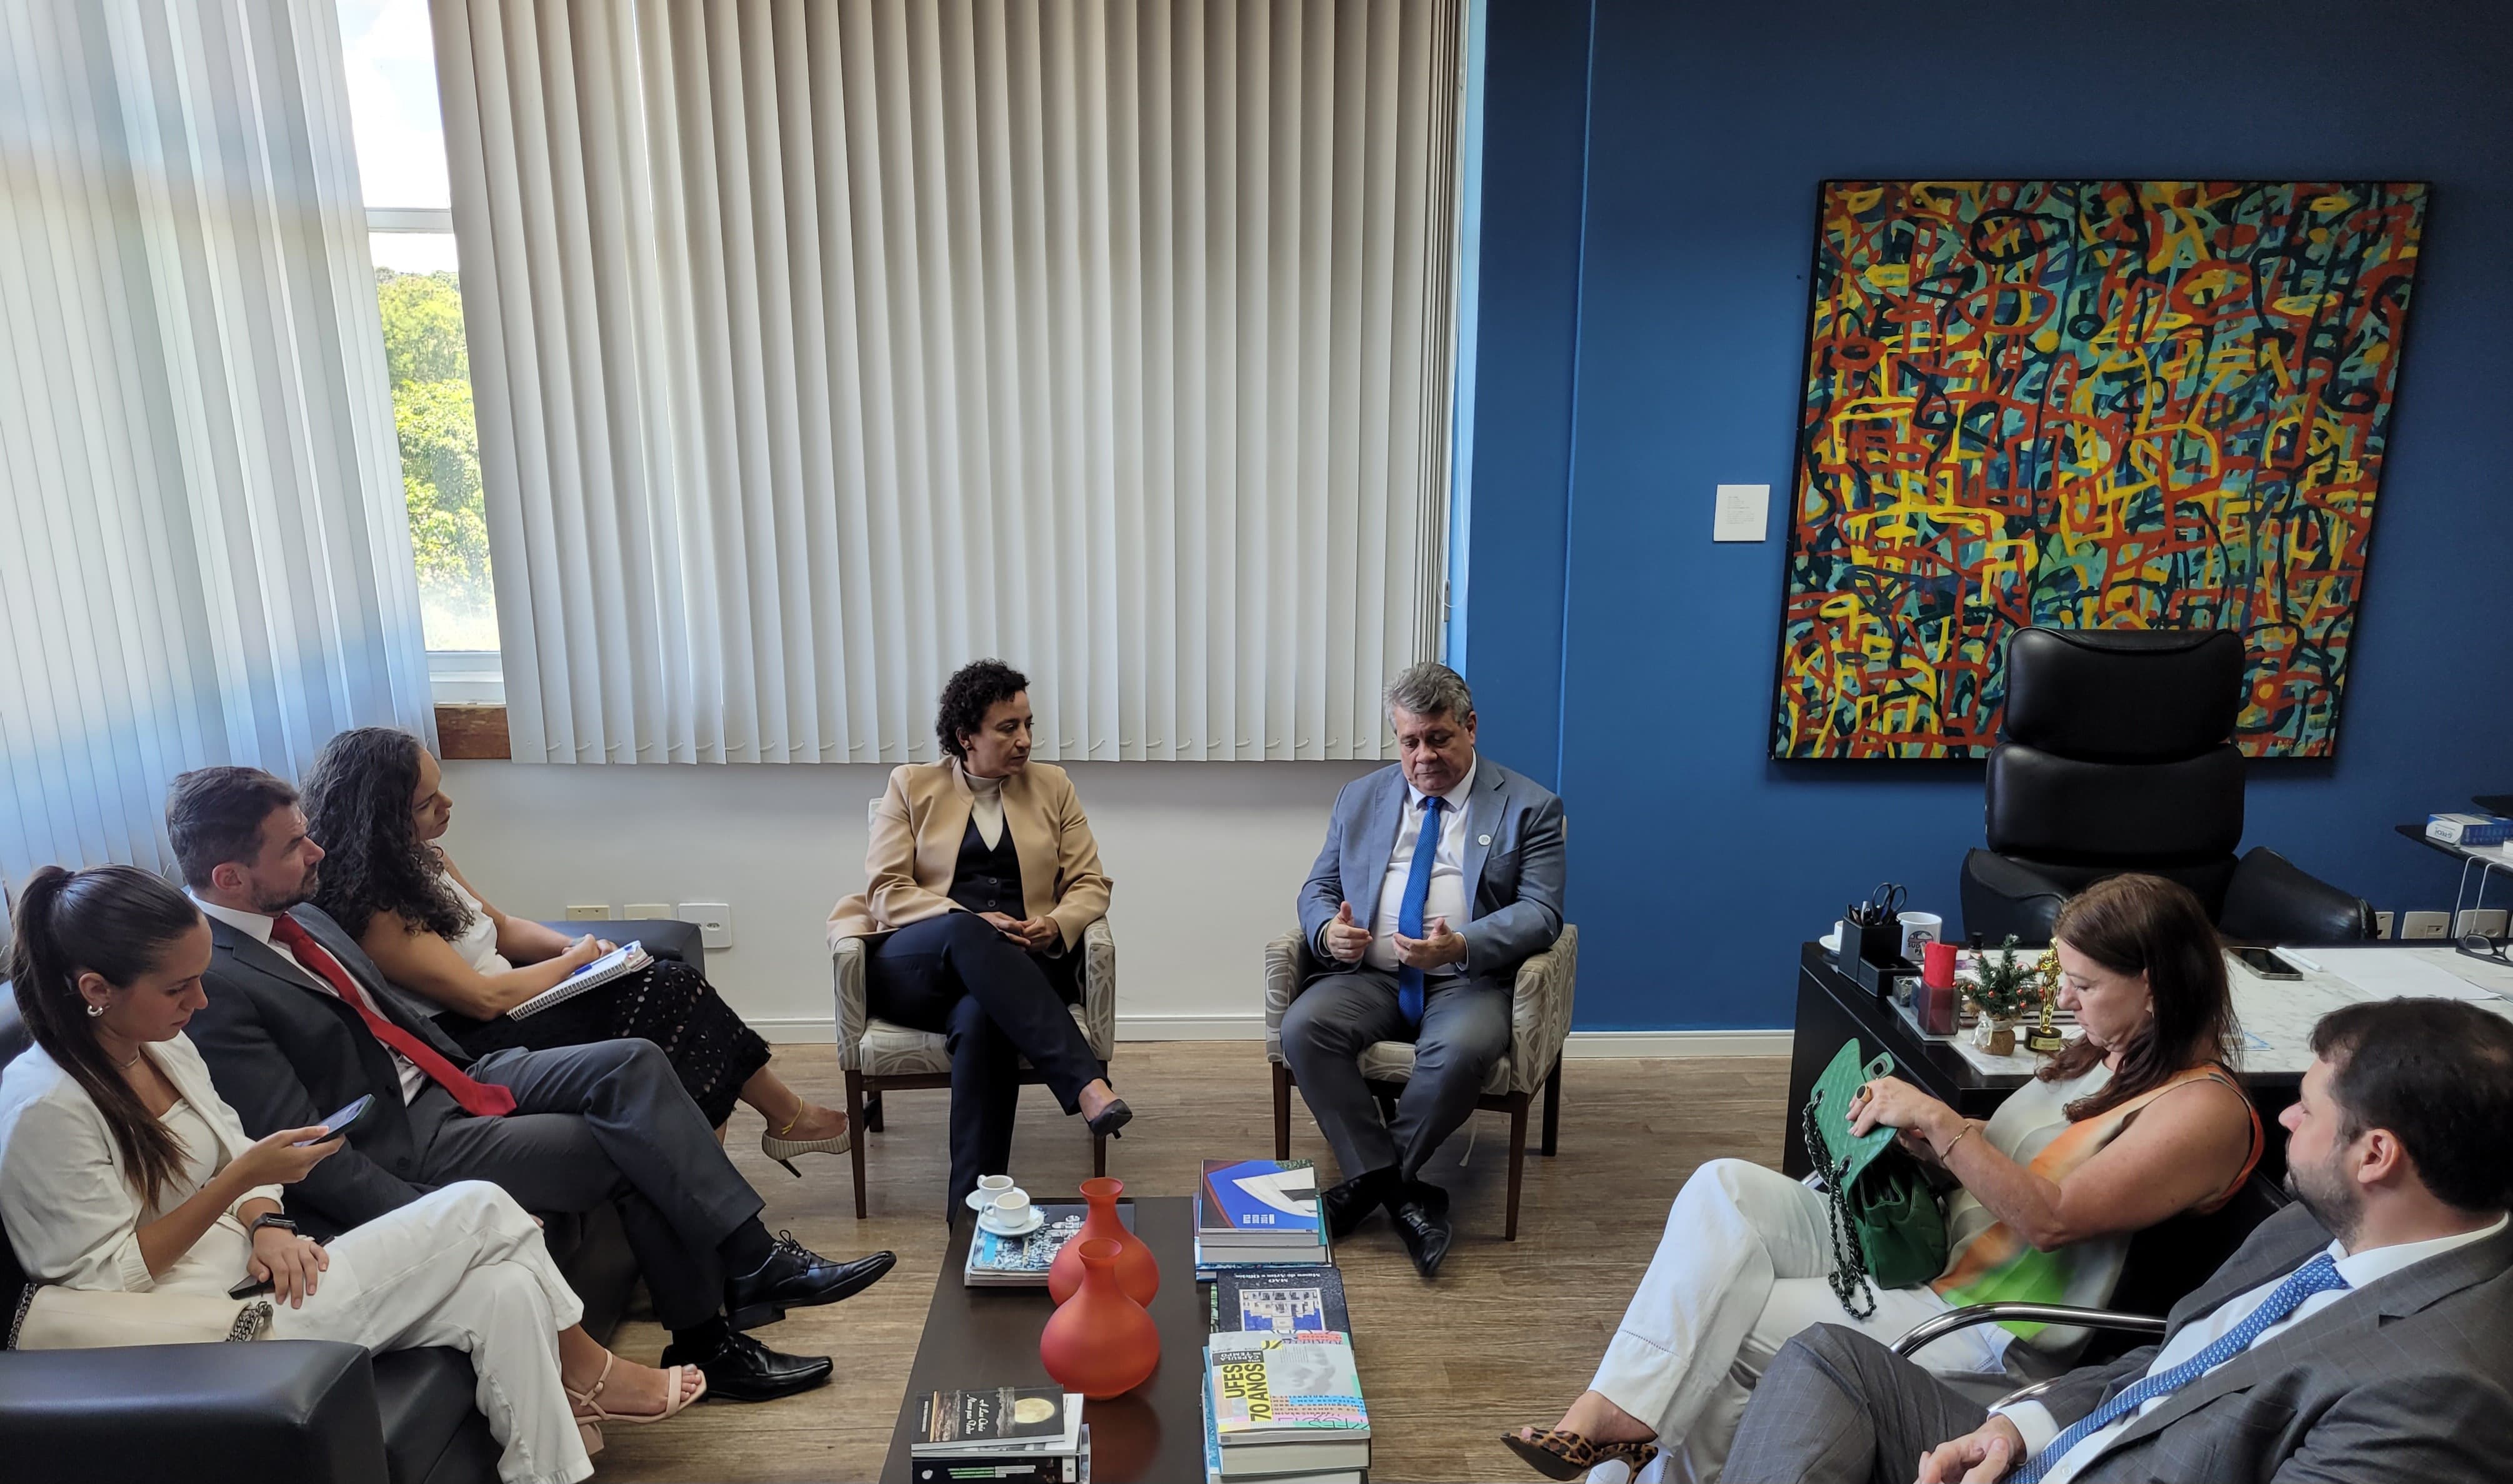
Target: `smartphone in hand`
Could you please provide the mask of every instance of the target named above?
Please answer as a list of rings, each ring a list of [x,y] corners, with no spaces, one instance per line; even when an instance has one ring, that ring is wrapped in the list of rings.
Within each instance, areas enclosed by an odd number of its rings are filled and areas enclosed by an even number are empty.
[[[299,1141],[295,1146],[299,1148],[342,1138],[368,1113],[374,1102],[374,1094],[367,1094],[360,1097],[335,1113],[321,1121],[327,1132],[316,1139]]]
[[[275,1285],[269,1278],[255,1279],[249,1276],[241,1282],[228,1290],[228,1298],[239,1301],[272,1292]]]

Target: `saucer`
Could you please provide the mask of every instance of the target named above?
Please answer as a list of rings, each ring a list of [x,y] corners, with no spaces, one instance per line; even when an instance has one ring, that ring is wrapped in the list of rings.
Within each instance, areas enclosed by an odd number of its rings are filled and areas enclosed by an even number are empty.
[[[1034,1204],[1029,1210],[1027,1223],[1017,1227],[1002,1227],[993,1222],[988,1215],[981,1214],[978,1219],[978,1227],[987,1232],[1005,1237],[1016,1237],[1025,1235],[1038,1230],[1044,1223],[1043,1213]]]
[[[982,1213],[986,1208],[987,1202],[982,1198],[991,1192],[980,1190],[973,1190],[964,1199],[964,1203],[969,1209]]]

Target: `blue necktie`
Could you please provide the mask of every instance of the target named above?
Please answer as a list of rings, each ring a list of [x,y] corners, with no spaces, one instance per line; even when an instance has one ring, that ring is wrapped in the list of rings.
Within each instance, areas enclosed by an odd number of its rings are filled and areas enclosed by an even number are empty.
[[[2268,1328],[2285,1319],[2313,1295],[2351,1286],[2336,1271],[2334,1261],[2326,1251],[2289,1276],[2244,1321],[2189,1359],[2162,1373],[2149,1376],[2120,1393],[2056,1437],[2037,1458],[2010,1476],[2014,1484],[2037,1484],[2076,1444],[2155,1399],[2176,1389],[2246,1349]]]
[[[1425,903],[1442,833],[1440,814],[1444,801],[1436,796],[1425,796],[1416,844],[1407,878],[1397,930],[1408,938],[1419,939],[1423,935]],[[1424,1013],[1425,980],[1422,968],[1401,964],[1396,975],[1400,1009],[1410,1029],[1418,1030]]]

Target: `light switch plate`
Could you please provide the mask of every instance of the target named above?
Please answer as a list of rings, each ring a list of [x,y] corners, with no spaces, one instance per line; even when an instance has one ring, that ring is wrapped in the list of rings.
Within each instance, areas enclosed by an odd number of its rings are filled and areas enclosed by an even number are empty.
[[[2469,909],[2459,913],[2454,931],[2455,936],[2479,934],[2492,938],[2500,938],[2506,934],[2508,914],[2506,909]]]
[[[1765,484],[1721,484],[1716,487],[1716,503],[1714,519],[1714,542],[1735,542],[1758,543],[1767,539],[1772,486]]]
[[[695,922],[700,926],[702,945],[709,950],[727,950],[733,946],[733,918],[729,903],[683,902],[678,904],[675,916],[684,920]]]
[[[659,902],[639,903],[632,902],[625,905],[623,912],[626,918],[632,920],[660,920],[673,918],[675,915],[671,904]]]
[[[565,920],[608,920],[614,918],[614,912],[608,904],[572,904],[565,907]]]

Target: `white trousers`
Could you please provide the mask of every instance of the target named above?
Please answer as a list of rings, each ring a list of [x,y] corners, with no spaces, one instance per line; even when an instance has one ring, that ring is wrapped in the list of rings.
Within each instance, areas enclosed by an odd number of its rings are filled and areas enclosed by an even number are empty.
[[[1864,1321],[1852,1318],[1826,1281],[1835,1267],[1824,1195],[1768,1168],[1740,1160],[1719,1158],[1696,1169],[1674,1200],[1660,1243],[1589,1387],[1655,1430],[1662,1454],[1642,1476],[1716,1484],[1753,1386],[1783,1344],[1811,1324],[1831,1323],[1856,1328],[1888,1344],[1949,1307],[1929,1288],[1874,1289],[1876,1311]],[[2002,1374],[2008,1330],[1983,1324],[1936,1341],[1914,1358],[1935,1372]]]
[[[475,1399],[502,1451],[499,1473],[505,1484],[575,1484],[593,1472],[560,1378],[556,1334],[580,1320],[581,1305],[550,1259],[536,1222],[501,1189],[483,1181],[450,1185],[342,1234],[328,1247],[331,1263],[302,1308],[275,1307],[271,1338],[344,1341],[378,1351],[441,1345],[470,1353],[477,1382]]]

